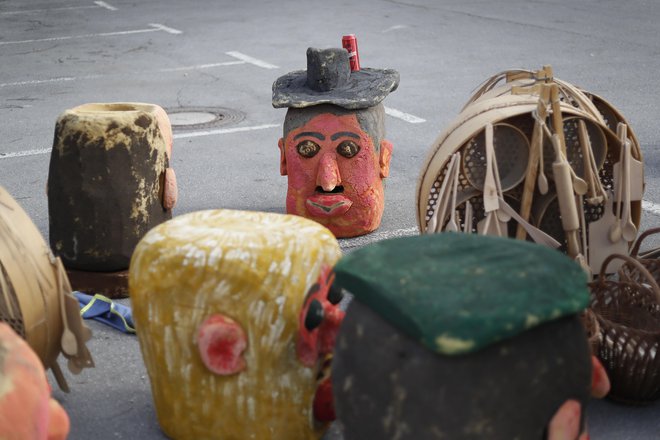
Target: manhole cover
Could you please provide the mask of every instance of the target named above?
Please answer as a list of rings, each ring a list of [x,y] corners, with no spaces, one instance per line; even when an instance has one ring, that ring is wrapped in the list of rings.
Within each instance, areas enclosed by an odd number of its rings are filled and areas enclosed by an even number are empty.
[[[165,109],[168,115],[174,132],[178,131],[206,129],[230,125],[240,122],[244,119],[244,114],[236,110],[218,107],[180,107],[176,108]]]

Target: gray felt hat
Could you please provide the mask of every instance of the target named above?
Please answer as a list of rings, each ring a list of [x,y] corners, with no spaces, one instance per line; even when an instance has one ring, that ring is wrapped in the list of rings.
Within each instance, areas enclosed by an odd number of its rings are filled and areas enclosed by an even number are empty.
[[[391,69],[381,69],[363,68],[358,71],[351,71],[348,52],[344,48],[321,49],[307,48],[307,70],[291,72],[277,79],[273,84],[272,106],[276,108],[289,107],[302,108],[322,104],[332,104],[348,109],[360,109],[374,106],[381,102],[387,95],[398,87],[399,81],[399,73]]]

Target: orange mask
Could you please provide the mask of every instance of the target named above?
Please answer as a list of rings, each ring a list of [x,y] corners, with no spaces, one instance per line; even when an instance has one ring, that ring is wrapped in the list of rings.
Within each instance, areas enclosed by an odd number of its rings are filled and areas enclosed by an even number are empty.
[[[67,414],[57,401],[51,398],[50,394],[51,390],[41,362],[34,351],[6,324],[0,321],[0,438],[51,440],[63,440],[67,438],[70,427],[70,422]]]

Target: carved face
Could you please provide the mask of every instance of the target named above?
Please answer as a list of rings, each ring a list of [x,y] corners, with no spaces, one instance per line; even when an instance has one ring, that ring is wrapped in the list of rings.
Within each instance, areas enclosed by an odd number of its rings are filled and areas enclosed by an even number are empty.
[[[369,135],[361,127],[355,114],[336,115],[322,112],[303,125],[290,131],[279,142],[281,153],[281,175],[288,175],[287,213],[310,218],[324,225],[338,237],[348,237],[360,235],[373,231],[379,226],[384,206],[384,195],[382,179],[388,176],[392,145],[383,139],[377,149]]]
[[[309,367],[314,367],[322,355],[326,355],[332,352],[340,325],[345,315],[344,311],[340,309],[339,304],[343,297],[341,290],[332,286],[335,276],[329,267],[323,266],[317,282],[308,290],[299,318],[299,334],[296,349],[298,357],[303,364]]]
[[[317,387],[313,403],[313,413],[316,420],[323,422],[335,421],[335,414],[330,371],[333,350],[340,325],[345,315],[344,311],[340,309],[339,304],[343,297],[341,290],[333,286],[335,275],[328,266],[323,266],[318,279],[309,290],[304,301],[299,317],[299,332],[296,349],[299,360],[307,367],[315,367],[320,364],[320,369],[317,378]]]

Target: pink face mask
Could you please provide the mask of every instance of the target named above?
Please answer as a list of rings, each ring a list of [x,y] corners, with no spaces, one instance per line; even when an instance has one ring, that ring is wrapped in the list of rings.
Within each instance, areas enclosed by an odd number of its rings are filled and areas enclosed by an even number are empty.
[[[308,291],[299,316],[299,334],[296,347],[296,351],[299,359],[305,366],[312,367],[324,356],[332,353],[340,325],[345,315],[344,311],[340,309],[339,304],[342,298],[342,291],[332,286],[335,276],[331,269],[325,265],[322,269],[317,282]]]
[[[318,280],[309,290],[305,298],[302,309],[299,315],[299,332],[296,344],[296,353],[302,364],[311,368],[321,365],[320,373],[323,377],[318,381],[313,404],[313,413],[316,420],[323,422],[328,422],[335,419],[335,413],[332,392],[332,385],[329,374],[332,355],[338,331],[345,314],[339,305],[343,297],[341,290],[332,286],[335,276],[330,267],[324,266],[321,271]]]
[[[281,152],[281,175],[288,175],[287,212],[314,220],[325,226],[338,237],[351,237],[365,234],[376,229],[380,225],[384,204],[384,195],[382,179],[388,175],[392,146],[388,141],[382,141],[378,152],[367,133],[362,130],[354,113],[341,116],[325,113],[315,117],[302,126],[289,132],[285,139],[280,139],[279,144]]]

